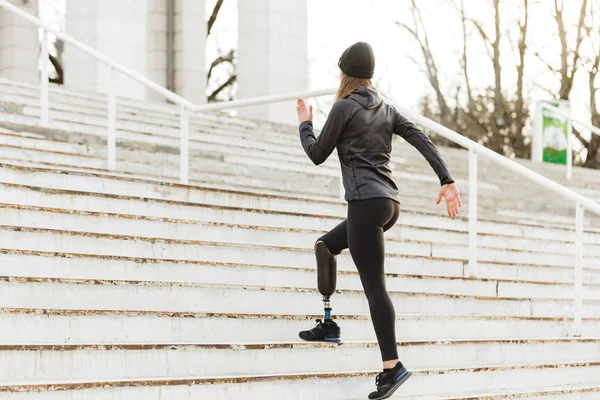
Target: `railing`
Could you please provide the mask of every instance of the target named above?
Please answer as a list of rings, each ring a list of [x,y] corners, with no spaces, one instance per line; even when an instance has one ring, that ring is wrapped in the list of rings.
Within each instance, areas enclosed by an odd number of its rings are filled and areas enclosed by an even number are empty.
[[[468,273],[472,276],[477,276],[477,242],[478,226],[477,203],[478,182],[477,173],[479,156],[487,159],[528,179],[558,194],[575,202],[575,267],[573,313],[574,322],[572,334],[579,335],[581,331],[582,312],[584,207],[600,216],[600,205],[557,183],[536,173],[505,157],[480,145],[473,141],[427,118],[402,107],[397,107],[406,117],[469,150],[469,218]],[[181,139],[180,149],[181,159],[181,182],[187,183],[189,179],[188,167],[189,125],[189,111],[204,112],[230,109],[290,100],[300,97],[312,97],[333,94],[336,89],[327,89],[309,92],[295,93],[206,105],[195,105],[151,81],[130,69],[114,61],[97,51],[79,42],[67,35],[42,24],[40,20],[4,0],[0,0],[0,5],[42,28],[42,57],[48,58],[47,41],[47,32],[51,32],[64,41],[73,45],[108,65],[113,75],[118,71],[145,85],[180,106],[180,117]],[[111,87],[108,98],[108,170],[115,170],[116,103],[115,87]],[[48,108],[48,78],[47,63],[43,61],[41,77],[41,125],[47,125],[49,121]],[[594,128],[594,133],[599,133],[600,129]]]
[[[107,169],[113,172],[116,168],[116,137],[117,103],[116,88],[114,83],[117,72],[124,74],[176,104],[180,106],[180,182],[184,184],[189,183],[189,135],[190,111],[215,111],[276,102],[293,100],[299,97],[315,97],[334,93],[335,89],[283,94],[283,95],[205,105],[197,105],[170,91],[129,68],[111,59],[102,53],[64,33],[57,30],[45,24],[38,18],[5,0],[0,0],[0,6],[36,25],[42,30],[41,49],[40,121],[41,126],[48,126],[50,119],[49,111],[48,48],[48,31],[58,38],[90,55],[105,64],[109,67],[109,82],[113,83],[108,87],[107,116]]]
[[[575,336],[580,335],[582,317],[583,271],[583,245],[584,223],[584,207],[600,216],[600,204],[593,201],[487,148],[427,118],[402,107],[397,107],[404,116],[446,138],[464,147],[469,149],[469,252],[468,261],[469,275],[477,276],[477,188],[478,184],[477,173],[478,156],[481,156],[534,182],[545,188],[573,201],[575,205],[575,230],[574,301],[573,306],[574,324],[572,334]]]

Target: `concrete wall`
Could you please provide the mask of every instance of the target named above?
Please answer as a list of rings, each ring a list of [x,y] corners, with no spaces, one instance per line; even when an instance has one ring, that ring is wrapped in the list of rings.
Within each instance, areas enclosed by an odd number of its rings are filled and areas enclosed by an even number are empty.
[[[167,84],[167,0],[111,0],[93,1],[67,0],[66,32],[105,54],[111,58],[149,78],[165,88]],[[204,0],[175,0],[174,74],[175,84],[175,92],[196,103],[205,103],[206,78],[205,73],[205,39],[206,35],[205,4]],[[67,45],[65,51],[65,69],[66,83],[70,88],[107,92],[110,81],[108,68],[100,62],[84,53]],[[148,89],[129,78],[118,74],[116,81],[117,94],[127,97],[165,101],[164,97]]]
[[[35,82],[39,80],[39,62],[40,46],[37,27],[24,19],[0,7],[0,76],[6,77],[17,80]],[[29,0],[25,3],[21,0],[8,0],[12,3],[19,6],[34,15],[38,16],[38,0]]]
[[[206,64],[205,48],[207,24],[205,17],[205,0],[175,0],[175,77],[175,91],[185,98],[197,104],[206,103]]]
[[[153,81],[166,88],[167,85],[167,0],[147,0],[148,4],[147,8],[146,53],[146,76]],[[164,97],[149,89],[146,89],[146,98],[150,100],[160,101],[164,101]]]
[[[258,0],[256,1],[238,1],[239,23],[238,31],[239,39],[238,83],[239,87],[238,98],[246,98],[308,89],[307,30],[307,1],[301,0],[292,2],[275,0]],[[293,123],[295,119],[295,104],[290,102],[242,109],[239,115],[254,118]]]
[[[90,1],[67,0],[66,30],[69,34],[137,72],[146,75],[146,42],[147,12],[148,2],[144,0],[130,0],[126,1],[116,0]],[[65,51],[65,84],[73,88],[94,91],[107,92],[109,84],[115,84],[118,95],[134,98],[145,98],[146,88],[129,78],[118,73],[115,79],[111,80],[108,67],[96,59],[66,44]]]

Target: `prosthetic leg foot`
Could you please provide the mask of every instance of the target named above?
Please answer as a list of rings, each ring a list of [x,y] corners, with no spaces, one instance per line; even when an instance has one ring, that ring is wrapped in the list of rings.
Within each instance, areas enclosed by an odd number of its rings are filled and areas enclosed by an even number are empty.
[[[324,320],[318,319],[315,327],[306,331],[301,331],[299,335],[301,339],[309,341],[315,341],[340,342],[340,328],[331,318],[330,296],[335,292],[336,286],[337,265],[335,255],[331,255],[323,241],[318,241],[315,245],[315,252],[317,265],[318,283],[318,290],[323,295],[324,309]]]

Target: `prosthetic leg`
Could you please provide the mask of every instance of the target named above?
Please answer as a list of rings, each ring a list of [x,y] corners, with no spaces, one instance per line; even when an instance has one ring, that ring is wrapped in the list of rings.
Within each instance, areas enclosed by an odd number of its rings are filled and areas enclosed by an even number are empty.
[[[336,288],[337,266],[336,257],[330,254],[328,249],[323,241],[318,241],[315,245],[315,253],[317,265],[318,283],[318,290],[323,297],[325,317],[325,321],[331,320],[331,311],[330,298],[334,293]]]
[[[317,319],[317,325],[309,331],[300,331],[300,338],[304,340],[311,341],[340,342],[340,328],[331,317],[331,310],[330,298],[334,293],[336,288],[337,268],[336,259],[335,255],[331,255],[324,242],[320,240],[315,243],[315,253],[317,265],[317,270],[318,290],[323,297],[325,320]]]

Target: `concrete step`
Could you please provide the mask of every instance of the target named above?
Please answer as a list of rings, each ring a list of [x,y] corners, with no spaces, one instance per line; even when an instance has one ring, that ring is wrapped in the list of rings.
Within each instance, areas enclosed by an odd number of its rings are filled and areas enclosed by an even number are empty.
[[[117,214],[128,214],[137,216],[223,223],[227,222],[276,228],[327,230],[341,222],[345,213],[342,202],[338,216],[329,216],[292,212],[276,212],[250,208],[228,207],[207,204],[176,202],[176,201],[126,196],[111,196],[100,193],[66,190],[49,190],[41,187],[0,183],[5,201],[9,204],[21,204],[29,206]],[[574,251],[574,233],[572,229],[567,229],[506,222],[481,219],[479,223],[479,243],[485,247],[518,248],[534,251],[543,251],[549,246],[555,251],[568,254]],[[427,240],[446,243],[467,244],[468,240],[466,233],[467,225],[465,220],[460,218],[454,219],[414,210],[403,206],[397,225],[386,234],[391,237],[410,240]],[[589,246],[600,242],[600,235],[592,232],[585,234],[586,252],[596,254],[595,246]],[[303,205],[299,202],[298,209],[304,209]]]
[[[257,175],[250,171],[246,172],[251,175],[247,177],[231,174],[216,174],[212,172],[200,171],[192,168],[190,180],[191,184],[224,189],[244,190],[252,193],[314,198],[316,200],[331,200],[339,197],[339,178],[325,177],[316,178],[323,181],[322,185],[306,184],[307,177],[297,180],[290,180],[291,175],[287,173],[271,175]],[[56,169],[105,174],[104,159],[84,156],[84,162],[74,162],[79,156],[73,158],[69,157],[65,160],[57,160],[54,155],[38,151],[30,152],[22,149],[0,148],[0,154],[4,154],[4,161],[24,166],[45,167]],[[145,164],[126,161],[118,168],[118,172],[110,173],[122,176],[170,182],[179,182],[179,170],[175,168],[165,168],[151,163]],[[415,194],[403,193],[399,198],[403,205],[410,208],[426,210],[440,214],[444,213],[444,205],[436,206],[433,201],[436,192],[431,189],[429,196],[423,196],[423,192],[416,189]],[[501,212],[507,215],[520,215],[521,211],[516,208],[512,210],[501,210],[497,209],[498,200],[483,201],[479,203],[480,213],[483,217],[496,215]],[[568,214],[572,211],[570,205],[552,205],[545,204],[540,207],[528,207],[532,210],[539,211],[543,209],[545,213],[539,213],[535,221],[545,221],[549,212]],[[554,223],[567,229],[572,225],[571,217],[565,217]],[[586,219],[588,224],[594,224],[598,218],[590,214]],[[468,204],[461,209],[462,215],[468,214]],[[512,206],[504,202],[503,207]],[[522,207],[517,204],[512,204],[516,207]],[[247,165],[241,168],[248,169]],[[217,167],[218,161],[213,167]]]
[[[176,259],[139,258],[129,257],[89,255],[52,250],[48,252],[28,251],[21,249],[0,249],[0,273],[10,276],[51,277],[94,279],[106,279],[113,278],[136,279],[141,276],[154,280],[207,281],[204,272],[212,274],[210,281],[224,283],[231,281],[231,277],[221,274],[230,271],[247,271],[236,278],[242,281],[271,285],[275,282],[269,271],[279,271],[294,279],[302,277],[304,285],[309,288],[314,288],[314,260],[303,266],[287,259],[267,265],[210,261],[184,261]],[[405,280],[422,279],[416,282],[418,287],[437,287],[436,292],[441,288],[459,293],[475,289],[477,293],[495,296],[500,292],[507,295],[522,287],[520,283],[539,296],[557,296],[555,290],[559,289],[562,296],[569,297],[573,278],[573,268],[540,267],[510,264],[479,263],[477,274],[478,280],[460,279],[448,279],[440,282],[430,279],[438,277],[461,278],[467,276],[464,264],[449,260],[403,256],[388,259],[386,266],[389,279],[397,280],[402,287],[406,288]],[[348,284],[354,287],[359,283],[352,281],[355,268],[351,260],[345,254],[339,258],[338,271],[340,275],[345,274]],[[584,269],[583,279],[588,293],[592,296],[600,282],[597,270]],[[437,286],[445,281],[443,288]],[[222,270],[220,275],[215,275],[218,270]]]
[[[495,176],[497,176],[497,172],[493,170],[492,170]],[[219,128],[213,127],[210,128],[213,130],[217,129]],[[508,177],[510,178],[514,185],[514,181],[512,181],[512,176]],[[293,144],[296,145],[295,140]],[[289,142],[290,145],[293,143]],[[484,178],[485,179],[484,175],[482,175]],[[288,136],[290,135],[285,135]],[[296,147],[295,145],[294,147]]]
[[[80,193],[76,196],[71,193],[44,193],[38,189],[24,186],[0,184],[3,189],[3,197],[6,202],[1,207],[49,211],[85,215],[89,213],[115,214],[142,221],[146,219],[157,219],[165,222],[190,224],[198,221],[216,223],[237,223],[249,226],[264,227],[294,230],[306,230],[311,236],[327,231],[342,221],[342,217],[338,218],[297,214],[295,217],[281,213],[267,213],[245,209],[226,209],[216,210],[212,207],[199,205],[189,206],[169,203],[153,206],[148,201],[137,198],[107,198],[97,194]],[[522,227],[518,225],[482,220],[478,242],[483,247],[544,252],[549,248],[558,254],[574,255],[574,242],[563,242],[565,231],[561,229]],[[410,241],[428,241],[432,243],[464,245],[468,245],[468,235],[451,219],[413,211],[404,207],[397,225],[387,232],[387,237],[397,240]],[[591,244],[596,240],[600,241],[600,236],[588,234],[585,253],[591,256],[600,255],[600,246]]]
[[[19,160],[7,160],[12,166],[26,168],[41,168],[59,173],[86,173],[109,178],[130,180],[130,179],[147,181],[162,184],[179,184],[180,178],[169,178],[158,176],[132,174],[119,171],[113,171],[109,172],[103,169],[82,168],[65,165],[58,165],[23,161]],[[291,191],[272,190],[258,187],[252,187],[240,188],[239,186],[226,183],[203,182],[192,180],[185,186],[200,187],[204,189],[213,190],[236,191],[261,196],[290,197],[300,199],[308,199],[314,201],[330,202],[340,197],[328,195],[324,196],[311,193],[302,193],[295,190]],[[441,206],[439,210],[441,215]]]
[[[261,123],[237,118],[228,118],[222,115],[218,116],[210,113],[198,115],[199,120],[206,124],[212,123],[211,128],[224,124],[233,125],[241,129],[257,129],[261,125],[270,127],[272,132],[264,140],[285,140],[289,143],[296,143],[295,126],[291,125],[287,126],[276,124]],[[120,99],[120,106],[118,110],[123,109],[124,117],[143,116],[146,121],[148,118],[169,121],[174,125],[178,123],[177,115],[178,111],[177,107],[164,104],[145,102],[126,99]],[[53,103],[63,103],[71,106],[85,104],[87,110],[93,110],[100,115],[105,115],[106,109],[106,96],[68,90],[58,87],[52,87],[50,96],[55,96]],[[36,86],[27,86],[17,82],[2,82],[5,93],[10,93],[21,96],[21,102],[23,97],[35,100],[37,105],[39,90]],[[548,164],[537,164],[527,160],[516,160],[529,168],[545,171],[556,176],[555,179],[564,180],[564,167]],[[462,165],[467,158],[467,152],[460,149],[446,148],[442,147],[441,151],[448,160]],[[573,168],[577,179],[577,173],[584,174],[587,179],[587,183],[593,181],[593,177],[600,181],[600,175],[591,170],[580,168]],[[496,169],[494,164],[481,159],[480,172]],[[411,146],[399,140],[399,153],[404,152],[404,147],[409,148]],[[411,152],[413,157],[420,158],[417,152]],[[499,176],[496,170],[497,177],[502,177],[502,172]],[[506,176],[512,177],[507,172]]]
[[[194,151],[190,156],[190,171],[217,172],[237,176],[258,177],[270,175],[275,178],[284,176],[275,174],[279,169],[284,170],[286,179],[291,180],[307,178],[315,180],[317,185],[324,186],[323,179],[339,178],[339,173],[333,173],[315,168],[307,168],[303,165],[302,169],[295,170],[289,163],[283,164],[276,162],[266,167],[255,161],[261,160],[264,165],[264,157],[260,158],[247,155],[239,158],[240,163],[233,160],[237,154],[200,152]],[[0,128],[0,145],[9,149],[18,149],[35,154],[41,152],[54,154],[56,164],[69,164],[70,156],[75,157],[79,156],[84,160],[92,157],[102,159],[106,164],[106,144],[95,141],[84,135],[74,138],[78,143],[51,138],[38,134],[16,134]],[[142,146],[134,149],[121,143],[117,150],[117,167],[129,163],[158,165],[170,169],[169,173],[179,173],[180,158],[177,149],[154,149]],[[231,157],[225,163],[225,157]],[[76,159],[72,161],[82,161]]]
[[[289,164],[294,167],[302,166],[306,170],[315,170],[322,174],[327,172],[339,174],[339,165],[334,156],[322,166],[314,166],[300,148],[290,152],[283,151],[287,148],[278,144],[261,144],[261,141],[233,139],[194,131],[190,131],[190,151],[207,152],[233,156],[240,155],[256,158],[264,157],[265,152],[269,153],[268,161],[263,161],[268,165],[271,161]],[[88,140],[98,143],[105,142],[107,133],[106,125],[88,125],[78,122],[76,114],[72,117],[73,121],[53,121],[50,129],[38,129],[39,118],[20,114],[14,114],[0,113],[0,126],[11,128],[15,126],[25,128],[29,131],[44,133],[46,137],[56,136],[55,131],[64,132],[72,132],[79,136],[87,137],[94,136]],[[120,147],[135,148],[151,148],[178,154],[180,146],[180,129],[165,129],[158,132],[144,132],[132,126],[132,130],[120,129],[117,133],[117,142],[121,143]],[[154,127],[155,131],[160,129]]]
[[[297,159],[298,161],[305,160],[305,158],[302,152],[297,152],[296,150],[295,154],[299,157]],[[556,201],[555,197],[550,197],[545,199],[545,202],[544,202],[540,204],[546,204],[550,198],[551,201]],[[507,200],[511,200],[513,196],[509,196],[508,195]],[[295,145],[291,148],[296,148],[297,146]],[[502,195],[502,191],[497,194]],[[513,186],[514,184],[514,179],[512,182]],[[432,176],[431,179],[435,180]],[[483,177],[482,175],[483,179],[485,179],[484,175]],[[281,146],[281,144],[278,145]],[[210,128],[213,129],[215,128]]]
[[[335,200],[305,195],[295,195],[294,197],[287,195],[263,193],[217,188],[211,188],[211,185],[181,185],[176,183],[122,176],[115,174],[83,172],[72,169],[62,168],[58,169],[42,168],[27,165],[21,166],[17,164],[10,165],[2,163],[0,167],[2,171],[0,176],[1,182],[23,184],[25,181],[17,182],[13,180],[18,175],[25,175],[31,178],[30,184],[35,186],[35,171],[47,177],[53,176],[52,182],[46,182],[42,187],[60,189],[73,188],[79,186],[80,189],[92,189],[88,191],[110,194],[116,194],[113,190],[124,190],[138,197],[144,197],[142,186],[149,183],[155,189],[161,187],[170,189],[166,191],[158,190],[165,195],[174,192],[182,196],[185,192],[206,194],[210,192],[223,194],[235,201],[245,199],[257,203],[266,203],[271,199],[276,202],[286,201],[289,205],[286,209],[278,211],[293,211],[294,201],[301,199],[304,205],[310,204],[312,210],[318,213],[322,210],[329,210],[336,209],[343,212],[345,203],[340,200]],[[219,206],[229,206],[222,196],[216,195],[220,197],[216,202]],[[93,189],[88,185],[81,185],[82,181],[101,183]],[[192,199],[188,196],[184,196],[193,202],[200,202],[199,198]],[[264,209],[269,210],[270,206]],[[102,187],[106,189],[98,189]]]
[[[197,131],[190,131],[190,142],[200,139],[205,142],[243,148],[250,144],[252,149],[268,151],[270,155],[277,154],[281,156],[294,157],[300,160],[307,157],[299,144],[295,147],[259,140],[241,140],[238,136],[236,141],[230,137],[205,133]],[[103,116],[95,116],[89,115],[82,119],[78,114],[68,111],[52,110],[51,127],[55,129],[70,130],[102,136],[106,136],[107,117]],[[118,136],[124,138],[142,137],[143,134],[148,142],[161,139],[178,139],[181,132],[179,128],[153,125],[148,123],[119,121]],[[20,114],[0,114],[0,120],[6,122],[24,123],[30,125],[35,126],[36,121],[39,122],[40,108],[36,105],[25,105],[19,110]],[[242,142],[246,142],[246,146],[242,146]],[[175,143],[171,140],[170,143]]]
[[[315,172],[324,172],[316,169],[308,169],[304,168],[300,171],[290,170],[289,164],[264,167],[257,162],[247,162],[253,159],[247,155],[239,158],[239,163],[229,159],[225,161],[226,155],[192,152],[190,166],[190,172],[193,178],[195,172],[210,172],[219,175],[253,178],[268,177],[272,180],[285,182],[290,181],[311,181],[315,187],[327,188],[335,181],[335,189],[339,190],[339,176],[335,174],[315,174]],[[48,160],[56,164],[76,165],[83,166],[82,162],[91,162],[90,160],[102,159],[89,166],[106,169],[106,147],[104,143],[98,144],[80,137],[81,143],[74,143],[62,140],[47,139],[42,135],[24,135],[11,133],[0,129],[0,146],[7,151],[14,151],[18,150],[29,153],[28,157],[40,157],[40,153],[53,155]],[[130,148],[119,148],[117,152],[117,166],[119,170],[124,170],[130,164],[143,165],[160,169],[162,174],[179,178],[180,159],[178,154],[165,152],[153,152],[149,149],[138,148],[134,150]],[[274,167],[285,170],[285,174],[279,173]],[[239,180],[240,185],[245,183]]]
[[[144,120],[159,121],[175,125],[179,124],[179,117],[180,107],[162,102],[153,102],[126,98],[118,95],[117,100],[117,117],[134,119],[140,115]],[[49,100],[50,109],[62,109],[66,106],[68,110],[78,109],[88,114],[107,117],[107,96],[103,94],[96,94],[67,90],[63,87],[51,85],[49,92]],[[281,135],[281,127],[288,130],[290,126],[265,122],[260,122],[231,117],[226,113],[199,113],[191,116],[193,122],[209,126],[216,124],[226,124],[241,130],[257,129],[259,126],[271,128],[275,137]],[[8,85],[0,82],[5,101],[16,104],[39,105],[39,88],[16,85]]]
[[[507,207],[531,209],[533,205],[532,201],[525,202],[519,201],[515,201],[514,196],[508,196],[502,199],[496,199],[504,193],[495,189],[494,195],[482,196],[480,201],[482,207],[496,207],[500,204]],[[535,206],[535,210],[555,211],[562,213],[570,213],[572,208],[571,204],[556,197],[552,197],[542,200]],[[269,161],[260,161],[260,154],[263,150],[258,153],[254,149],[247,147],[237,149],[236,153],[250,153],[254,154],[252,164],[259,165],[265,167],[272,162]],[[403,201],[415,201],[414,196],[420,196],[421,190],[414,188],[414,194],[403,191]],[[293,169],[297,171],[302,169],[307,170],[307,167],[300,167],[307,162],[306,157],[302,154],[297,159],[298,163],[294,164]],[[438,183],[431,176],[432,182],[430,183],[431,197],[433,198],[437,192]],[[328,190],[329,195],[336,196],[338,191],[336,183],[332,188]],[[223,148],[215,149],[219,152],[230,152],[229,145],[222,144]],[[219,144],[211,143],[201,145],[204,151],[210,150],[207,146],[215,146],[219,147]],[[174,177],[178,176],[178,171],[175,167],[171,173]],[[334,169],[327,173],[339,174],[339,172],[333,172],[339,168],[333,166]],[[486,186],[483,182],[480,190],[484,193]],[[237,162],[244,163],[243,158],[238,158]],[[282,164],[283,160],[276,160],[275,163]],[[237,182],[234,181],[229,183],[237,186]],[[140,171],[138,166],[137,173],[143,173],[144,171]],[[289,154],[283,158],[289,159]],[[314,166],[308,170],[315,170]],[[178,143],[173,143],[174,146],[178,146]],[[252,146],[252,142],[249,142],[249,146]],[[210,178],[206,176],[205,180]],[[145,169],[153,167],[149,166]],[[96,161],[101,163],[101,160]],[[305,185],[300,186],[305,188]],[[281,167],[284,165],[277,165]]]
[[[36,398],[51,399],[63,399],[66,394],[72,400],[109,399],[116,400],[136,398],[153,399],[188,399],[207,398],[214,399],[273,398],[273,393],[294,393],[294,399],[305,400],[348,399],[364,399],[374,388],[374,377],[377,371],[362,371],[360,372],[292,374],[284,376],[262,375],[212,378],[200,377],[183,377],[167,379],[152,378],[104,381],[96,380],[69,382],[33,382],[0,386],[0,397],[19,400]],[[440,369],[412,369],[413,375],[393,397],[393,399],[432,400],[486,400],[510,398],[533,398],[542,400],[570,399],[587,400],[596,399],[600,389],[597,378],[600,368],[597,363],[544,364]],[[545,382],[546,386],[540,385],[536,388],[532,382]]]
[[[244,257],[251,257],[252,261],[269,265],[276,259],[277,265],[289,265],[281,260],[292,258],[297,265],[312,265],[314,254],[312,250],[315,241],[325,231],[305,231],[219,223],[205,223],[194,221],[170,221],[130,216],[101,215],[88,212],[71,212],[60,210],[42,210],[30,207],[10,206],[4,210],[7,216],[4,223],[16,225],[1,225],[0,235],[8,244],[3,247],[37,251],[68,251],[74,247],[85,254],[113,255],[135,257],[153,257],[159,254],[166,258],[209,261],[205,258],[211,253],[210,247],[226,250],[232,256],[224,262],[243,262]],[[574,266],[574,256],[568,254],[546,253],[479,247],[478,259],[485,262],[565,267]],[[467,259],[467,245],[450,245],[428,242],[404,241],[391,238],[386,241],[386,253],[390,258],[407,256],[428,257],[454,260],[464,263]],[[583,263],[585,268],[598,268],[598,256],[586,256]],[[233,255],[244,253],[242,258]],[[204,248],[199,253],[198,246]],[[115,253],[112,248],[119,249]]]
[[[196,115],[192,115],[190,119],[192,126],[210,130],[217,133],[234,137],[244,137],[243,134],[253,133],[262,130],[269,130],[269,136],[265,139],[273,143],[286,144],[297,143],[296,137],[289,134],[291,129],[295,132],[297,128],[290,125],[284,127],[284,134],[272,124],[264,122],[258,123],[210,113],[201,113]],[[138,103],[135,107],[133,102],[119,97],[117,101],[117,128],[122,121],[149,125],[179,128],[179,108],[166,105],[151,105],[149,109],[146,104]],[[83,118],[107,119],[107,101],[106,97],[95,100],[90,100],[84,97],[71,94],[61,94],[59,90],[50,95],[50,114],[57,114],[54,112],[73,112],[78,114]],[[39,103],[39,91],[20,88],[2,87],[5,89],[0,96],[0,102],[24,106],[38,107]],[[50,115],[51,121],[55,115]]]
[[[297,339],[297,333],[301,330],[309,329],[320,315],[276,314],[233,314],[114,310],[36,309],[11,308],[0,310],[0,323],[4,328],[0,344],[50,344],[59,343],[72,344],[103,343],[107,344],[217,342],[237,343],[242,342],[252,343],[268,341],[278,342]],[[571,333],[572,321],[566,318],[430,315],[398,314],[396,322],[396,335],[399,340],[433,340],[443,338],[449,339],[566,337]],[[335,318],[342,330],[343,341],[374,340],[373,328],[369,315],[363,314],[341,315],[336,313]],[[600,333],[600,319],[584,319],[582,327],[582,337],[594,337]]]
[[[589,400],[596,399],[600,394],[600,386],[580,385],[570,385],[568,386],[555,386],[542,389],[532,389],[516,391],[514,390],[499,390],[494,393],[490,392],[479,394],[457,394],[435,397],[435,399],[444,400],[489,400],[506,399],[523,398],[543,400],[548,400],[571,399],[575,398],[583,400]],[[430,399],[433,397],[427,396],[415,398],[416,400],[428,398]]]
[[[162,182],[102,174],[60,170],[5,164],[0,164],[0,182],[51,189],[71,190],[75,189],[79,192],[95,193],[161,200],[176,201],[190,203],[213,204],[223,208],[233,206],[259,209],[272,212],[296,212],[300,209],[310,210],[313,215],[343,217],[346,213],[346,203],[340,200],[329,200],[319,199],[312,196],[291,196],[255,194],[247,192],[180,185],[174,183]],[[466,230],[466,218],[435,218],[435,224],[428,227],[439,227],[439,222],[444,220],[444,227]],[[552,238],[574,240],[574,232],[563,228]],[[535,224],[530,221],[520,225],[534,225],[533,229],[528,226],[525,228],[534,235],[539,234],[535,230],[538,226],[549,227],[553,224],[539,222]],[[506,225],[503,229],[514,227],[508,234],[516,236],[522,236],[519,232],[522,227],[515,225]],[[587,220],[586,232],[600,232],[597,228],[588,226],[591,221]],[[482,219],[480,232],[486,233],[486,219]],[[440,208],[437,215],[442,216],[444,211]],[[494,221],[502,221],[502,218],[494,218]],[[503,220],[509,222],[511,218],[507,217]]]
[[[292,171],[285,171],[270,169],[263,165],[250,165],[240,164],[233,167],[229,162],[215,160],[191,163],[190,180],[196,183],[221,184],[228,188],[253,190],[284,194],[311,194],[316,196],[337,198],[340,194],[340,177],[313,176],[309,174]],[[106,160],[104,155],[93,156],[89,155],[75,155],[28,148],[5,145],[0,147],[0,157],[7,161],[15,160],[47,165],[55,167],[70,166],[81,170],[102,171],[106,169]],[[130,151],[120,152],[117,170],[135,176],[178,181],[180,176],[178,156],[170,155],[171,162],[153,161],[162,158],[157,154],[141,157]],[[546,201],[535,207],[529,202],[525,207],[521,201],[507,200],[490,195],[485,196],[485,191],[478,207],[492,211],[499,207],[519,209],[526,207],[535,211],[550,210],[568,215],[572,210],[571,204],[561,200],[552,204]],[[416,207],[426,205],[432,208],[438,185],[434,184],[424,189],[412,184],[406,186],[400,197],[401,203]],[[465,204],[464,213],[468,213],[468,204]],[[137,161],[129,159],[134,157]]]
[[[298,157],[296,158],[298,162],[302,162],[302,161],[306,162],[306,159],[304,155],[300,152]],[[429,181],[430,179],[433,184],[436,188],[438,184],[436,179],[432,176],[427,175]],[[246,147],[243,151],[246,153],[255,151],[250,148]],[[506,200],[512,200],[513,196],[507,196]],[[486,186],[482,183],[481,188],[481,190],[485,189]],[[548,203],[548,199],[547,199],[541,204],[546,204]],[[552,201],[556,201],[554,197],[551,197],[550,200]],[[252,146],[253,141],[250,141],[248,145]],[[501,195],[503,195],[501,191],[496,194]],[[483,197],[483,201],[485,201],[486,197]],[[289,160],[289,154],[286,158]],[[408,174],[409,177],[413,174]],[[394,167],[395,164],[391,166]]]
[[[135,310],[160,311],[238,313],[314,314],[322,309],[322,302],[316,289],[288,287],[237,285],[231,284],[224,285],[201,283],[144,281],[140,280],[121,280],[38,278],[10,276],[0,278],[0,288],[4,294],[0,301],[0,308],[72,308],[75,303],[80,310]],[[480,315],[546,317],[571,317],[573,301],[569,299],[513,297],[487,297],[483,296],[400,292],[390,290],[389,293],[397,313],[433,314],[438,315]],[[335,295],[334,314],[365,314],[369,312],[367,301],[362,290],[338,290]],[[584,299],[583,316],[587,318],[600,318],[600,301]]]
[[[316,274],[315,267],[274,266],[214,261],[187,261],[90,255],[86,256],[69,253],[51,252],[42,253],[29,251],[1,249],[0,254],[0,276],[40,277],[70,279],[135,280],[141,277],[148,281],[247,285],[271,287],[291,286],[311,290],[316,287]],[[431,293],[493,297],[519,298],[525,293],[531,298],[568,299],[573,298],[573,284],[518,280],[469,278],[448,275],[453,273],[443,270],[444,262],[426,262],[420,272],[417,263],[407,262],[408,266],[401,265],[402,270],[388,266],[386,279],[388,290],[410,293]],[[337,289],[362,291],[360,280],[350,260],[344,258],[339,267]],[[587,272],[584,276],[584,299],[600,299],[600,285],[588,283]]]
[[[178,344],[126,344],[106,345],[102,343],[78,345],[51,344],[47,345],[0,345],[0,352],[3,358],[11,361],[11,367],[2,374],[4,382],[58,381],[89,380],[139,379],[151,376],[170,378],[186,376],[221,377],[235,375],[311,373],[315,368],[315,359],[327,357],[328,362],[319,364],[319,368],[324,372],[358,371],[367,369],[379,359],[380,353],[376,342],[357,342],[335,344],[298,342],[219,344],[200,343]],[[410,341],[397,342],[399,355],[412,368],[464,368],[473,366],[520,365],[549,363],[594,362],[600,350],[600,339],[576,338],[572,339],[493,339]],[[219,369],[215,370],[215,359],[219,361]],[[292,364],[280,360],[295,360]]]
[[[262,167],[256,166],[241,166],[234,171],[230,171],[232,166],[217,160],[211,160],[209,168],[195,168],[192,162],[189,174],[191,182],[224,184],[235,188],[277,192],[284,194],[297,193],[312,194],[318,196],[338,197],[340,192],[340,179],[335,177],[307,176],[293,171],[285,174],[275,173],[270,173]],[[39,164],[51,165],[59,168],[63,166],[71,166],[83,170],[94,170],[101,171],[106,170],[106,160],[104,156],[77,155],[53,152],[28,148],[0,145],[0,156],[4,161],[15,160]],[[150,159],[143,162],[128,161],[127,155],[120,155],[118,171],[137,176],[151,177],[155,179],[164,179],[174,181],[179,181],[180,177],[179,165],[165,164],[158,159],[158,154],[153,158],[158,160],[153,164]]]
[[[198,122],[206,125],[213,129],[223,125],[231,125],[243,130],[269,127],[270,133],[264,140],[275,140],[292,144],[296,143],[295,126],[285,126],[277,124],[259,123],[251,121],[205,113],[198,116]],[[143,116],[145,120],[158,118],[173,124],[178,124],[177,107],[161,104],[124,99],[119,99],[119,105],[118,112],[123,109],[123,117],[131,118],[137,115]],[[86,105],[86,109],[93,110],[100,115],[105,115],[106,105],[106,97],[102,95],[96,95],[80,92],[67,91],[61,88],[53,87],[50,94],[56,96],[51,103],[63,103],[73,106]],[[39,92],[38,88],[31,86],[25,86],[20,83],[10,82],[2,82],[5,93],[10,93],[31,99],[37,104]],[[564,167],[547,164],[537,164],[527,160],[516,160],[534,170],[541,170],[546,176],[550,176],[555,180],[564,180]],[[466,165],[467,151],[449,148],[441,148],[445,158],[458,166]],[[591,170],[580,168],[574,168],[575,180],[590,184],[595,179],[600,181],[600,175]],[[512,175],[498,171],[495,165],[484,160],[480,160],[480,173],[490,170],[498,178],[503,178],[506,174],[508,179],[512,179]],[[398,153],[404,154],[404,147],[411,148],[405,143],[399,140]],[[420,158],[417,152],[408,152],[414,158]],[[579,174],[583,174],[587,179],[579,179]],[[228,129],[223,133],[237,130]]]
[[[290,171],[300,172],[307,175],[339,177],[339,164],[333,159],[320,166],[314,166],[305,156],[296,158],[276,153],[270,154],[268,160],[264,156],[264,151],[255,151],[252,147],[252,142],[248,142],[248,146],[240,148],[237,144],[239,140],[233,142],[226,145],[212,143],[200,140],[201,144],[197,146],[195,141],[190,143],[190,158],[192,166],[196,164],[206,164],[206,160],[218,159],[234,165],[251,165]],[[30,139],[44,140],[51,143],[56,142],[60,144],[73,142],[97,147],[100,155],[106,155],[106,144],[105,133],[93,134],[78,131],[43,128],[37,126],[35,122],[31,121],[26,124],[0,122],[3,132],[12,132],[12,137],[25,136]],[[175,156],[177,164],[179,159],[179,141],[161,137],[153,137],[132,135],[125,134],[117,134],[117,157],[125,155],[139,161],[141,155],[145,152],[151,154],[150,159]],[[194,159],[199,160],[194,164]]]

